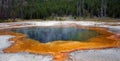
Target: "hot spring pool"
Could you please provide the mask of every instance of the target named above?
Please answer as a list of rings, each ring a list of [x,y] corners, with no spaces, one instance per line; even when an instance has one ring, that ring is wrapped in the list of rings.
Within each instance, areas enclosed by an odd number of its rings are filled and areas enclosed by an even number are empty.
[[[61,40],[66,41],[86,41],[91,38],[94,37],[99,36],[97,35],[101,35],[95,31],[90,30],[86,29],[84,29],[73,27],[25,27],[27,28],[22,28],[12,29],[12,31],[25,34],[29,37],[28,38],[34,39],[39,41],[43,43],[44,43],[55,41],[59,41],[57,40],[63,41]]]

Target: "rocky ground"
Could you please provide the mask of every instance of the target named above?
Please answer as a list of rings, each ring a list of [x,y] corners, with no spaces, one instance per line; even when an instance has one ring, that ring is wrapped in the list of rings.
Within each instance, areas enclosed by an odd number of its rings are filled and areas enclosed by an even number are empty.
[[[112,32],[119,35],[120,33],[120,22],[102,22],[86,21],[56,21],[58,22],[54,21],[45,21],[39,22],[35,21],[37,22],[24,22],[8,23],[0,23],[0,29],[11,28],[25,27],[28,26],[26,27],[33,26],[53,26],[61,24],[76,24],[84,26],[90,26],[103,27],[107,28]],[[120,61],[120,48],[110,48],[108,49],[104,49],[100,50],[102,49],[96,50],[84,50],[72,52],[69,55],[69,56],[68,60],[65,61]],[[8,47],[14,43],[14,42],[7,41],[12,37],[13,37],[15,36],[5,35],[0,35],[0,61],[53,61],[53,57],[50,55],[40,55],[32,54],[24,52],[16,53],[4,53],[2,50]]]

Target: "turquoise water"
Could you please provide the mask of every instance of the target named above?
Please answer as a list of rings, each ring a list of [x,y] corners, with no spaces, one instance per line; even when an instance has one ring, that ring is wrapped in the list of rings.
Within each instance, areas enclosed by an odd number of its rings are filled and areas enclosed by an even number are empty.
[[[98,36],[100,34],[96,32],[91,30],[84,29],[72,27],[66,27],[68,28],[64,27],[66,28],[62,27],[61,28],[59,27],[31,27],[29,28],[23,28],[13,29],[12,31],[20,33],[26,34],[29,38],[37,40],[43,43],[45,43],[59,40],[63,40],[68,41],[68,40],[75,41],[86,41],[91,38],[94,37]]]

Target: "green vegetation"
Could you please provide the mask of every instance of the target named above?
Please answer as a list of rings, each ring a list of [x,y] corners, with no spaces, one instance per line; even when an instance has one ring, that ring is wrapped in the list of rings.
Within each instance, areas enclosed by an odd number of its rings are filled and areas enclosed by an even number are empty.
[[[70,16],[75,17],[73,18],[82,17],[91,17],[89,18],[100,17],[102,18],[107,17],[116,18],[120,18],[120,0],[0,0],[0,19],[4,19],[13,18],[11,19],[15,20],[15,18],[28,19],[44,19],[49,18],[51,19],[55,17]]]

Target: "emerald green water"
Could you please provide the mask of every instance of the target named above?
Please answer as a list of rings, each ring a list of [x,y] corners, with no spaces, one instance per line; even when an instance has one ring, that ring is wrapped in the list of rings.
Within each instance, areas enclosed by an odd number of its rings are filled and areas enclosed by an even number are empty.
[[[32,27],[30,28],[24,28],[12,29],[12,31],[25,34],[30,38],[37,40],[43,43],[45,43],[59,40],[63,40],[68,41],[68,40],[75,41],[86,41],[91,38],[94,37],[98,36],[100,34],[96,32],[91,30],[84,29],[72,27],[66,27],[68,28],[64,27],[60,27],[62,28],[56,27]]]

